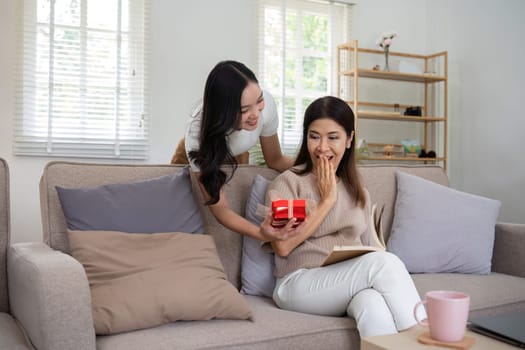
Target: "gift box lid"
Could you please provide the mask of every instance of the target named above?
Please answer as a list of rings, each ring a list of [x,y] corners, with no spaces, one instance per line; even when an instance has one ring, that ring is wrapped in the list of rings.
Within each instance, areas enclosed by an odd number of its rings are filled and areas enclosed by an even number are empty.
[[[277,200],[272,202],[272,207],[273,215],[274,219],[284,219],[288,220],[294,217],[298,219],[305,219],[305,214],[306,201],[302,199],[296,199],[294,200]]]

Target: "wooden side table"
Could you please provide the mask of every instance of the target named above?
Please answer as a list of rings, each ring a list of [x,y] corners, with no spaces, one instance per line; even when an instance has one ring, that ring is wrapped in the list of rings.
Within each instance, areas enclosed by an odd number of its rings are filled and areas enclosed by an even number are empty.
[[[416,349],[421,350],[443,350],[447,348],[441,346],[427,345],[418,342],[417,337],[423,332],[428,331],[426,327],[417,326],[407,331],[396,334],[379,336],[368,337],[361,339],[361,350],[412,350]],[[471,331],[467,329],[466,335],[475,339],[475,344],[469,349],[478,350],[503,350],[518,349],[511,345],[482,335]]]

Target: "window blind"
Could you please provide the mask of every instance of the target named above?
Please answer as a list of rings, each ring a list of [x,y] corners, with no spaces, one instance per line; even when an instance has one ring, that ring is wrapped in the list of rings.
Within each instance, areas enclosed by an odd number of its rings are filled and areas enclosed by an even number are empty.
[[[13,151],[15,155],[143,159],[148,157],[149,112],[148,67],[149,0],[21,0],[18,4],[19,24],[17,88]]]
[[[349,40],[351,36],[351,5],[346,2],[305,0],[259,0],[258,37],[258,76],[261,83],[275,98],[280,114],[279,136],[282,148],[285,153],[294,157],[302,137],[302,122],[305,108],[316,98],[327,95],[337,95],[336,86],[337,46]]]

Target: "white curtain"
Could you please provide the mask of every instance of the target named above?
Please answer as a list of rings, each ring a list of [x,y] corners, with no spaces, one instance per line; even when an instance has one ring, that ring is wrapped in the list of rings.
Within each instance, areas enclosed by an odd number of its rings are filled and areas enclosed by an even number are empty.
[[[145,159],[148,154],[149,111],[148,64],[149,0],[20,0],[18,12],[20,29],[19,33],[16,111],[14,127],[14,153],[18,155]]]

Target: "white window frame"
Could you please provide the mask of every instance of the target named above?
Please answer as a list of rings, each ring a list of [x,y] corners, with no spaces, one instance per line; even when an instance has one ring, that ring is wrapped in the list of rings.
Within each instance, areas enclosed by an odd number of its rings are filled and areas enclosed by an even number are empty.
[[[18,6],[19,24],[17,87],[13,145],[14,155],[33,156],[127,159],[147,159],[149,155],[149,53],[148,40],[149,32],[150,0],[107,0],[104,4],[99,0],[77,0],[79,6],[72,6],[68,0],[19,0]],[[107,24],[95,24],[103,15],[88,17],[90,3],[92,12],[96,4],[107,6]],[[102,55],[103,49],[109,51],[108,55]],[[68,11],[59,11],[67,7]]]
[[[337,81],[336,77],[337,57],[337,45],[347,42],[351,37],[352,13],[352,3],[347,1],[299,0],[259,0],[258,18],[259,22],[259,34],[258,75],[261,85],[273,95],[278,106],[280,122],[278,131],[282,149],[285,154],[294,157],[302,138],[302,122],[305,108],[303,100],[311,100],[326,95],[332,95],[337,96]],[[297,26],[294,34],[295,42],[287,38],[286,17],[291,13],[295,14],[301,23],[301,16],[316,14],[328,17],[328,50],[324,52],[318,52],[304,48],[301,25]],[[301,84],[303,67],[302,62],[303,57],[316,57],[327,60],[327,69],[326,73],[327,85],[324,91],[307,89]],[[268,26],[266,15],[268,9],[280,12],[281,37],[279,42],[270,42],[265,36],[265,30]],[[268,60],[277,58],[275,52],[280,52],[280,58],[281,63],[280,82],[277,86],[268,79]],[[286,86],[286,57],[292,50],[295,58],[295,80],[297,84],[293,89]],[[295,109],[292,117],[285,109],[285,99],[295,98]],[[285,119],[287,120],[289,125],[285,125]]]

